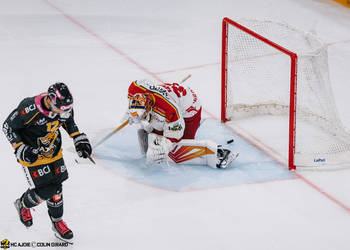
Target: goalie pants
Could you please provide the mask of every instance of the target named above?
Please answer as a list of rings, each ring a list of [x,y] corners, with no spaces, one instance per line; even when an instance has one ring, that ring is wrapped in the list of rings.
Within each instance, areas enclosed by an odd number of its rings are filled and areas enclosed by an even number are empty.
[[[62,217],[63,213],[62,182],[68,179],[68,174],[63,158],[56,161],[49,164],[42,165],[31,167],[22,166],[27,180],[29,185],[29,189],[22,195],[22,200],[24,204],[27,208],[35,207],[45,200],[48,208],[48,212],[50,216],[54,218],[58,218]]]

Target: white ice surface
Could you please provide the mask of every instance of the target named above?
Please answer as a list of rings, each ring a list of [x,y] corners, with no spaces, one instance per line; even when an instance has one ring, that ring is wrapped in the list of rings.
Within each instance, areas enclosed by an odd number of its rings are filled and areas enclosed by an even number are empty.
[[[178,81],[189,73],[193,75],[188,84],[198,91],[206,111],[215,117],[220,117],[220,86],[221,21],[224,16],[232,18],[270,18],[285,21],[304,30],[316,32],[329,46],[330,75],[337,105],[342,121],[350,129],[349,94],[350,32],[350,10],[329,0],[264,0],[170,1],[152,0],[148,1],[90,0],[1,0],[0,5],[0,85],[2,89],[0,121],[4,120],[23,97],[35,95],[46,90],[50,82],[61,81],[69,83],[75,99],[76,121],[81,129],[93,139],[104,130],[116,128],[126,108],[126,91],[130,81],[141,78],[151,78],[168,81]],[[174,192],[138,183],[114,172],[99,158],[96,166],[75,164],[74,155],[65,150],[65,160],[71,177],[64,185],[65,213],[64,218],[75,233],[75,244],[70,249],[189,249],[283,249],[348,250],[350,245],[350,181],[350,170],[319,172],[301,172],[296,174],[296,178],[185,192]],[[2,159],[0,185],[0,239],[21,242],[33,241],[50,242],[55,240],[51,231],[45,206],[41,205],[33,212],[34,224],[30,230],[25,229],[19,222],[12,203],[27,188],[21,168],[15,161],[12,149],[3,135],[0,146]],[[258,142],[268,146],[285,144],[258,137]],[[64,136],[64,149],[72,146],[71,140]]]

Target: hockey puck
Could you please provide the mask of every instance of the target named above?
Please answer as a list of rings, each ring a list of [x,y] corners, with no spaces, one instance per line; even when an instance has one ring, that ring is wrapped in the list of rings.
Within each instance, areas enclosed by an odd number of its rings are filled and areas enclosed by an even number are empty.
[[[235,141],[233,140],[235,139],[231,139],[227,141],[227,144],[229,144]]]

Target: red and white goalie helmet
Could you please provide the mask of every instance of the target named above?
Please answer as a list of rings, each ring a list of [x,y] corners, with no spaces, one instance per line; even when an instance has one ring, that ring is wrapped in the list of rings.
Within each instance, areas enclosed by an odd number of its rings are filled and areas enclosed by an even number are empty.
[[[130,85],[128,90],[128,94],[129,106],[128,105],[129,113],[130,115],[136,118],[143,119],[145,119],[147,115],[152,109],[155,103],[155,99],[152,93],[142,84],[142,82],[147,80],[143,80],[139,81],[133,81]]]

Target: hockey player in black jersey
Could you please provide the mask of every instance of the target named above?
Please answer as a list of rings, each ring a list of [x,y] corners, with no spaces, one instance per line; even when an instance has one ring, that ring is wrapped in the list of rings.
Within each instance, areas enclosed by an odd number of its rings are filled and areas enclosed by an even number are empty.
[[[56,235],[64,240],[69,240],[73,238],[73,233],[62,219],[63,213],[63,205],[62,184],[68,177],[67,169],[64,162],[62,153],[60,128],[63,127],[73,140],[77,152],[80,157],[86,158],[91,155],[92,149],[88,139],[84,133],[80,133],[78,128],[74,121],[73,102],[73,98],[66,84],[62,83],[55,83],[49,87],[47,93],[43,93],[33,97],[25,98],[10,114],[3,124],[3,131],[14,149],[17,160],[21,165],[25,173],[26,178],[29,184],[29,188],[20,198],[15,201],[15,206],[17,210],[21,221],[26,227],[30,227],[33,223],[30,209],[40,204],[41,202],[46,201],[49,216],[52,222],[53,228]]]

